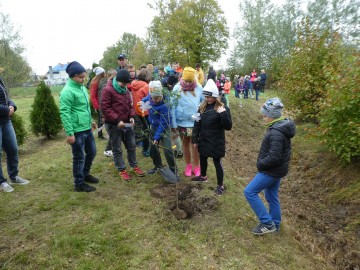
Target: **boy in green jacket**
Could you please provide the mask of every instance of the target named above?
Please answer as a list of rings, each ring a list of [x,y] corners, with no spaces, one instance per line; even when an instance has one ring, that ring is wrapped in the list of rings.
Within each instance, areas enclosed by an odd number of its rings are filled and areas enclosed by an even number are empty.
[[[75,188],[75,192],[91,192],[96,190],[96,188],[85,183],[99,183],[98,179],[89,174],[92,163],[96,155],[96,147],[91,127],[92,120],[87,89],[83,85],[86,75],[86,69],[79,63],[73,60],[66,68],[69,78],[66,84],[60,93],[60,112],[61,118],[67,137],[67,143],[71,144],[73,159],[73,172]]]

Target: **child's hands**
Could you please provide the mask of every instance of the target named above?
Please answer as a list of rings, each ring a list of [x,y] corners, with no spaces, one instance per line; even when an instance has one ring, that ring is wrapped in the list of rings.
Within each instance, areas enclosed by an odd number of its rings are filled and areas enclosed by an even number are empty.
[[[221,106],[219,108],[218,106],[217,112],[219,113],[221,113],[227,110],[222,106]]]
[[[133,126],[135,125],[135,122],[133,118],[129,118],[131,119],[129,120],[132,127]]]
[[[153,143],[154,145],[158,145],[160,143],[156,140],[154,140]]]

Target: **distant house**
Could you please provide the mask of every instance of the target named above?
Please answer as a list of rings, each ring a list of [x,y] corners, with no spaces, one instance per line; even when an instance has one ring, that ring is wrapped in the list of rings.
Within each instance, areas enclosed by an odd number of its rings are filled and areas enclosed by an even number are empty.
[[[48,71],[46,74],[47,79],[45,81],[46,84],[51,85],[65,85],[66,82],[68,78],[68,73],[67,75],[66,70],[68,63],[64,64],[63,64],[60,63],[55,66],[54,67],[50,66]]]

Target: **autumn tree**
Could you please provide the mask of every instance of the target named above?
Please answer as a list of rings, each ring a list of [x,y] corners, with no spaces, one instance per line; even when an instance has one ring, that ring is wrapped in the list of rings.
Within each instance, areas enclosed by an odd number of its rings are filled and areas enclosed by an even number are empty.
[[[59,109],[55,103],[55,101],[51,93],[50,87],[45,84],[42,80],[37,88],[36,94],[30,115],[31,128],[33,133],[38,136],[39,134],[44,135],[49,139],[58,134],[58,133],[62,128]]]
[[[29,79],[31,69],[29,65],[26,61],[21,54],[25,51],[25,48],[20,44],[21,38],[19,31],[16,30],[10,20],[9,15],[6,15],[0,12],[0,64],[3,69],[2,77],[9,87],[12,87],[20,85],[24,82]]]
[[[205,63],[218,60],[225,51],[227,47],[227,41],[229,33],[223,11],[215,0],[171,0],[167,1],[155,1],[154,8],[158,10],[159,14],[153,20],[149,30],[152,34],[152,46],[163,49],[163,62],[178,61],[183,65],[189,65],[193,66],[197,63]]]
[[[120,39],[118,40],[116,44],[108,47],[103,54],[103,57],[100,62],[100,66],[107,70],[108,69],[112,68],[116,68],[118,65],[117,60],[117,56],[122,53],[126,54],[129,64],[130,62],[131,64],[134,59],[133,55],[133,51],[135,46],[139,40],[139,36],[138,38],[135,34],[128,33],[124,33]]]

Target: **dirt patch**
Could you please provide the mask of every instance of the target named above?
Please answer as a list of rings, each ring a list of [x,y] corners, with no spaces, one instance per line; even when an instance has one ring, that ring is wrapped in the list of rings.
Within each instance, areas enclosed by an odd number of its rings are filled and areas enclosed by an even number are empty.
[[[209,196],[201,192],[203,188],[201,185],[189,183],[180,183],[174,184],[165,184],[155,187],[150,190],[150,194],[154,197],[164,200],[167,204],[168,209],[170,210],[177,219],[189,219],[200,213],[210,212],[216,210],[218,206],[218,201],[217,197],[213,196]]]

